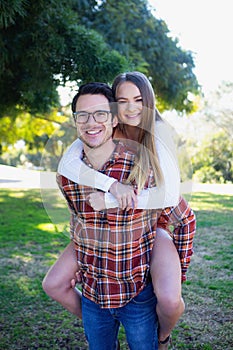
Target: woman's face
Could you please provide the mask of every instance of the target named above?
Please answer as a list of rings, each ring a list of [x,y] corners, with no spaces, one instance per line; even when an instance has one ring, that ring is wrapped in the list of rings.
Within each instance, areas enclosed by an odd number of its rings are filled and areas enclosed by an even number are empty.
[[[118,103],[118,115],[119,121],[125,124],[132,126],[137,126],[141,123],[142,115],[143,104],[142,103],[142,97],[140,91],[136,85],[134,83],[130,82],[122,82],[117,89],[116,94],[116,99]]]

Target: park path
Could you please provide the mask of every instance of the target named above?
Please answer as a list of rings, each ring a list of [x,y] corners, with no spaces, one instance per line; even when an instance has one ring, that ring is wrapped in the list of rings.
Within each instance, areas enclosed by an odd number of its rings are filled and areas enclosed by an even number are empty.
[[[0,165],[0,188],[23,189],[41,189],[41,182],[44,183],[44,178],[48,179],[49,188],[56,188],[55,173],[46,173],[38,171],[32,170],[28,170],[4,165]],[[229,194],[233,195],[233,184],[226,185],[222,184],[202,184],[192,183],[192,192],[209,192],[219,194]]]

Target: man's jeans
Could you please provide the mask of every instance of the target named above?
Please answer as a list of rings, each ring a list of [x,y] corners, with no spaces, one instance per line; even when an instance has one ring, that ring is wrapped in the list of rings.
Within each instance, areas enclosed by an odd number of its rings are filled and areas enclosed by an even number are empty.
[[[85,333],[89,346],[89,350],[116,350],[117,338],[120,322],[124,327],[128,344],[131,350],[157,350],[158,348],[157,329],[156,298],[153,292],[153,287],[151,283],[145,287],[141,293],[124,306],[120,308],[102,309],[95,303],[84,297],[82,297],[82,314]]]

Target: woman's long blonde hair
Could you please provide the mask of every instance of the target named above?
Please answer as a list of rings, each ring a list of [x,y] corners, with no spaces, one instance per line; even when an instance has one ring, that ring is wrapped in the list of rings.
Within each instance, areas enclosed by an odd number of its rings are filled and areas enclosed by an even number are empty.
[[[130,82],[137,86],[141,94],[143,107],[142,118],[140,125],[138,127],[140,130],[138,140],[139,145],[138,146],[137,157],[133,168],[127,182],[136,181],[139,191],[144,187],[147,181],[150,167],[152,168],[155,177],[156,185],[162,185],[163,181],[163,176],[158,157],[155,140],[155,121],[163,121],[159,113],[155,107],[155,97],[153,89],[149,81],[145,75],[136,71],[134,72],[128,72],[118,75],[113,82],[112,88],[115,99],[117,98],[117,88],[124,82]],[[127,136],[126,127],[128,126],[119,122],[118,127],[125,136]]]

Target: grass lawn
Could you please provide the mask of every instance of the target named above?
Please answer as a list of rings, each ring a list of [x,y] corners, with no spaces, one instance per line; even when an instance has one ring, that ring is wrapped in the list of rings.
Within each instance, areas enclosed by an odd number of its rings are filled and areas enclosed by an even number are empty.
[[[67,236],[59,232],[58,226],[52,224],[43,206],[39,190],[2,190],[0,192],[0,260],[0,307],[1,311],[0,320],[0,349],[77,349],[81,350],[87,348],[81,322],[67,312],[55,302],[49,299],[42,290],[41,282],[46,272],[69,241]],[[183,294],[186,304],[186,309],[185,313],[173,332],[173,349],[229,350],[233,348],[233,329],[232,325],[233,303],[232,258],[233,196],[202,193],[197,193],[192,196],[191,204],[197,215],[198,228],[195,240],[195,251],[188,274],[188,282],[183,285]],[[121,349],[127,349],[123,332],[120,333]]]

